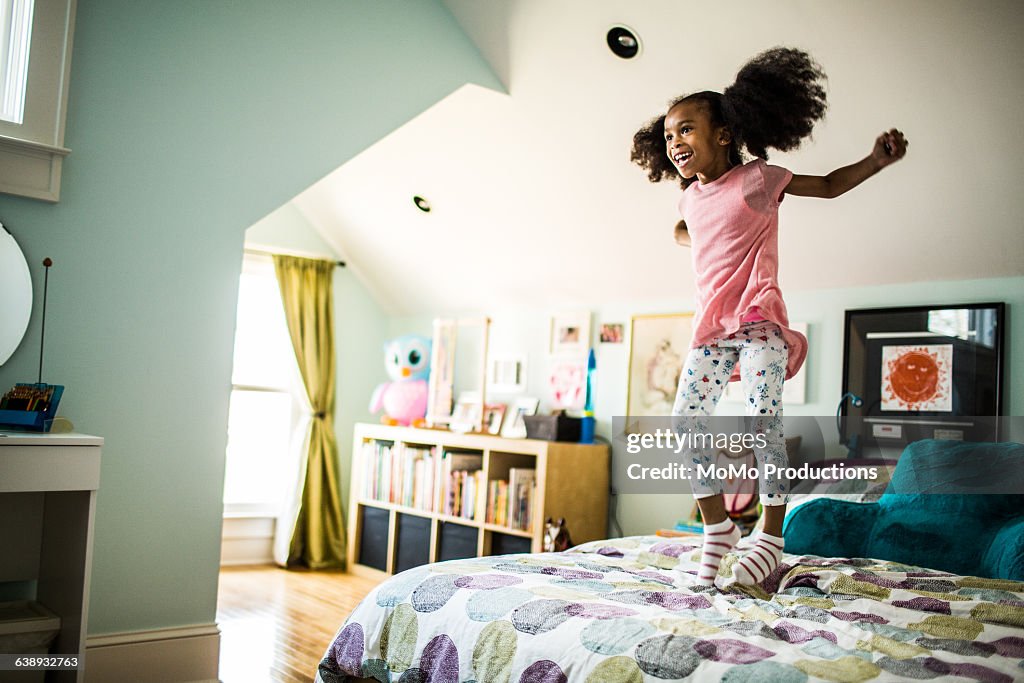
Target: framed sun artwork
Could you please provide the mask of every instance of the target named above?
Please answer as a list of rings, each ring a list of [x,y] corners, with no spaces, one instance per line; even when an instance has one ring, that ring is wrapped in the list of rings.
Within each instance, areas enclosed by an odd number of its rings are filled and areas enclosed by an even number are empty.
[[[854,435],[881,445],[896,445],[920,438],[942,438],[958,440],[997,439],[997,434],[986,433],[1003,413],[1005,303],[917,306],[846,311],[844,338],[843,396],[858,400],[841,401],[840,412],[847,417],[840,429],[844,442]]]

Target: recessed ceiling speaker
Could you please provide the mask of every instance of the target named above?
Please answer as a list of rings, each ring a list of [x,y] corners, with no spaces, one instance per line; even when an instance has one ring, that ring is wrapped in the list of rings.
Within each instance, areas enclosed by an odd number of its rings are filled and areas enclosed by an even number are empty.
[[[639,39],[633,30],[626,26],[622,25],[615,25],[607,32],[607,43],[611,51],[617,56],[624,59],[630,59],[639,54],[641,46]]]
[[[430,204],[426,199],[418,195],[413,197],[413,201],[416,207],[420,210],[424,212],[430,212],[431,208]]]

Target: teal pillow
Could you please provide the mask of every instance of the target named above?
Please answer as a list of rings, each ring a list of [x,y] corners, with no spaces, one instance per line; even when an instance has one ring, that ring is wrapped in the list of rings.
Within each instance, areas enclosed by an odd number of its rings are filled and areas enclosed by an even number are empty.
[[[971,443],[926,439],[907,446],[900,458],[887,491],[877,503],[856,503],[835,499],[815,499],[796,508],[786,519],[783,530],[787,553],[874,558],[962,574],[1024,581],[1024,496],[1009,492],[1024,491],[1024,445],[1013,443]]]
[[[800,555],[811,554],[826,557],[867,557],[864,549],[877,515],[881,510],[877,503],[858,503],[835,498],[819,498],[804,503],[788,514],[784,521],[783,530],[785,552]]]
[[[988,552],[983,561],[987,572],[985,576],[1021,581],[1024,580],[1024,517],[1006,524],[994,535]]]

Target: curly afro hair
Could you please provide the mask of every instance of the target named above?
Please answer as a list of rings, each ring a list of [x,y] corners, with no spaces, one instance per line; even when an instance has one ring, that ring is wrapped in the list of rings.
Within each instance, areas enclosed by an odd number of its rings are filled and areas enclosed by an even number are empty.
[[[734,83],[722,92],[704,91],[677,98],[669,104],[668,110],[684,101],[700,101],[706,110],[714,126],[727,126],[732,134],[732,143],[728,150],[730,165],[743,164],[743,149],[756,158],[768,159],[768,148],[785,151],[798,148],[803,139],[809,137],[815,123],[823,117],[827,108],[825,85],[826,75],[807,53],[798,49],[776,47],[759,54],[740,69]],[[664,128],[665,114],[644,125],[633,137],[631,160],[646,171],[651,182],[678,179],[684,187],[696,179],[684,180],[665,153]]]

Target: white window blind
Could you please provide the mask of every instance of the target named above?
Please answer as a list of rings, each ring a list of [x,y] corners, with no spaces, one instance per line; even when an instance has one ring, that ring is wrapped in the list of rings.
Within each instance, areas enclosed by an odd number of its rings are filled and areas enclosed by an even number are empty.
[[[0,118],[19,125],[23,123],[34,6],[34,0],[0,0]]]

